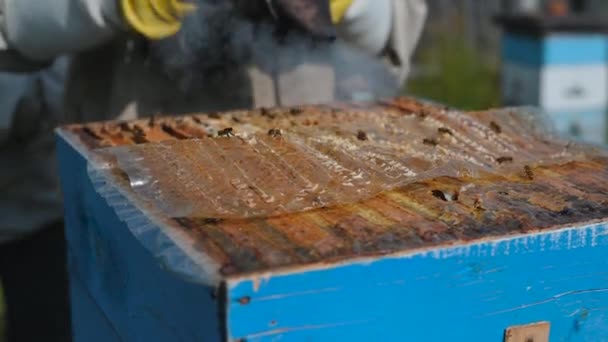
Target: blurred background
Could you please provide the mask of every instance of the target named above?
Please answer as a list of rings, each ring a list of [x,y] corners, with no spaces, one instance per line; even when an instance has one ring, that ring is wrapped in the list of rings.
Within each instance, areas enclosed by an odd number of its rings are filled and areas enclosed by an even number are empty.
[[[406,93],[427,98],[465,109],[478,109],[496,106],[500,103],[499,82],[500,52],[500,29],[493,21],[493,16],[500,12],[502,0],[431,0],[427,2],[429,7],[427,23],[412,62],[413,66],[406,87]]]
[[[607,140],[606,108],[608,104],[608,49],[607,20],[604,20],[608,2],[594,0],[428,0],[428,21],[413,60],[413,67],[403,93],[437,101],[457,108],[476,110],[500,106],[538,106],[549,114],[558,131],[571,137],[594,143],[606,144]]]

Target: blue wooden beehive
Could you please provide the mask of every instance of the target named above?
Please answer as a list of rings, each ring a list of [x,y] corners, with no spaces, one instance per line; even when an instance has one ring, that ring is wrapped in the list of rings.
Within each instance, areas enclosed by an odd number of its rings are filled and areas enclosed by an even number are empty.
[[[377,341],[398,340],[421,341],[547,341],[549,333],[552,341],[608,341],[608,158],[600,151],[526,136],[527,128],[504,121],[508,113],[457,113],[403,99],[364,108],[353,109],[318,107],[213,115],[67,126],[58,130],[58,147],[65,204],[75,341]],[[344,138],[359,149],[381,142],[383,132],[372,129],[379,116],[389,118],[394,125],[381,124],[393,134],[400,135],[398,127],[413,127],[403,144],[431,156],[461,148],[466,160],[478,160],[463,149],[468,146],[476,151],[507,151],[511,143],[520,147],[517,153],[484,159],[497,166],[472,172],[436,173],[353,202],[272,216],[234,219],[191,214],[182,216],[167,214],[186,209],[184,203],[172,209],[158,198],[180,198],[180,177],[166,179],[161,173],[178,166],[206,150],[179,150],[209,142],[221,144],[241,143],[243,137],[208,137],[230,125],[235,133],[253,127],[281,127],[283,134],[300,125],[320,131],[350,132]],[[139,190],[138,169],[129,169],[112,150],[121,147],[144,154],[134,162],[157,176],[153,197]],[[159,144],[168,151],[163,160],[146,160],[144,151]],[[542,162],[558,145],[563,159]],[[527,154],[538,157],[542,151],[547,154],[534,163],[523,165]],[[425,167],[422,159],[409,159],[411,168]],[[507,169],[494,173],[503,163]],[[236,170],[225,169],[226,177]],[[305,160],[305,153],[294,157]]]
[[[551,115],[558,131],[573,137],[596,143],[607,143],[608,71],[608,35],[606,35],[606,20],[597,18],[581,17],[550,17],[523,15],[509,15],[499,18],[504,30],[502,46],[502,89],[503,99],[506,105],[532,105],[541,107]]]

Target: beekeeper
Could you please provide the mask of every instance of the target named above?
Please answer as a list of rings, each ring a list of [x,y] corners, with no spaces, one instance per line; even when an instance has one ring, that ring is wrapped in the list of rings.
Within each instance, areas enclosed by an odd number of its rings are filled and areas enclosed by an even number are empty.
[[[71,66],[67,89],[67,112],[69,121],[86,121],[113,118],[132,118],[139,115],[266,106],[277,104],[291,105],[300,102],[326,102],[336,95],[331,71],[316,69],[305,65],[323,65],[324,61],[306,62],[306,55],[302,57],[300,68],[291,68],[283,74],[280,65],[270,73],[253,65],[242,75],[226,77],[212,85],[207,84],[195,92],[186,92],[151,63],[147,41],[170,37],[180,30],[182,19],[194,11],[194,6],[181,0],[129,0],[111,1],[89,0],[58,0],[50,2],[31,0],[0,0],[4,19],[2,34],[8,51],[0,62],[5,67],[26,70],[47,65],[57,56],[68,53],[78,53]],[[386,66],[402,81],[409,70],[409,60],[422,28],[426,13],[424,0],[330,0],[331,15],[338,28],[339,37],[358,47],[367,54],[381,56],[387,61]],[[281,56],[269,54],[268,58],[281,60]],[[293,87],[294,83],[310,85],[307,87]],[[273,1],[260,1],[263,5]]]
[[[62,122],[83,122],[112,119],[126,119],[162,113],[178,113],[332,101],[335,97],[358,99],[373,96],[373,85],[365,85],[366,75],[357,75],[357,70],[337,70],[338,61],[311,59],[304,53],[284,64],[289,50],[283,49],[269,53],[265,65],[252,64],[192,91],[184,90],[183,84],[157,66],[151,57],[149,42],[174,39],[182,27],[183,20],[197,11],[192,4],[181,0],[0,0],[0,71],[21,74],[0,76],[0,159],[3,163],[0,182],[0,274],[3,282],[29,296],[7,294],[10,341],[44,340],[49,341],[63,340],[68,325],[60,323],[68,320],[60,304],[47,302],[53,295],[38,288],[55,272],[58,280],[65,281],[62,268],[56,266],[64,262],[59,203],[53,160],[52,126]],[[426,13],[424,0],[330,0],[331,17],[336,24],[339,40],[355,47],[344,51],[377,57],[398,82],[405,78],[409,70],[409,60],[421,31]],[[68,54],[73,56],[66,71],[53,72],[58,57]],[[48,329],[32,324],[34,311],[41,318],[47,317]],[[60,115],[49,116],[62,97]],[[64,90],[62,76],[67,75]],[[30,271],[29,267],[47,272]],[[330,54],[327,59],[342,55]],[[259,1],[264,5],[273,1]],[[60,295],[54,300],[65,300]]]

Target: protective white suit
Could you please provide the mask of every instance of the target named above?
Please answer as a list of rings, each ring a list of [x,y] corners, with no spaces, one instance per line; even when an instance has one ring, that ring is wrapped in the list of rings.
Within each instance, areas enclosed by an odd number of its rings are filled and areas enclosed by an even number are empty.
[[[62,215],[60,196],[55,173],[56,165],[54,154],[54,144],[53,127],[61,121],[62,101],[67,63],[66,58],[60,58],[48,69],[30,74],[18,74],[0,73],[0,166],[0,230],[0,243],[28,234],[51,223],[61,221]]]
[[[258,45],[251,50],[258,56],[245,64],[236,63],[221,75],[184,87],[184,83],[153,63],[154,54],[148,41],[128,30],[114,0],[0,0],[0,164],[0,262],[5,290],[12,303],[8,306],[9,338],[15,341],[28,340],[65,341],[69,334],[67,290],[65,275],[65,248],[60,224],[55,223],[61,216],[53,153],[52,127],[59,123],[127,118],[162,113],[192,112],[331,101],[337,97],[345,99],[365,99],[375,95],[376,89],[393,88],[407,75],[410,56],[420,33],[426,10],[424,0],[356,0],[347,11],[339,28],[343,41],[321,51],[299,42],[295,48],[272,44],[262,49]],[[164,43],[178,54],[170,55],[169,62],[183,63],[181,52],[202,41],[215,41],[217,45],[197,50],[206,55],[217,49],[223,49],[227,42],[215,37],[195,36],[195,41],[184,29],[175,37],[158,45],[162,55]],[[19,76],[2,74],[2,71],[32,71],[47,66],[63,54],[75,55],[69,66],[65,90],[63,86],[66,73],[61,64],[41,72]],[[381,74],[393,74],[398,82],[384,84]],[[375,63],[369,56],[383,56],[387,64]],[[226,50],[219,54],[219,64],[234,51]],[[184,28],[195,28],[202,24],[192,17],[192,27],[184,23]],[[348,48],[344,40],[359,47],[361,51]],[[237,42],[240,37],[233,35],[231,43]],[[30,303],[44,303],[41,307]]]
[[[357,67],[371,56],[379,56],[387,62],[380,65],[402,81],[409,70],[409,60],[422,28],[427,13],[424,0],[356,0],[346,13],[338,29],[340,40],[356,46],[362,50],[347,48],[347,43],[340,43],[329,53],[315,53],[304,47],[294,56],[294,50],[272,45],[262,59],[258,59],[184,91],[183,86],[151,63],[149,44],[140,37],[127,30],[115,1],[103,0],[0,0],[0,46],[4,45],[5,51],[0,53],[0,70],[31,70],[48,64],[60,55],[74,54],[69,67],[62,121],[79,122],[126,118],[163,113],[179,113],[332,101],[338,96],[347,99],[364,99],[377,94],[367,94],[378,86],[367,82],[374,69],[363,75],[358,68],[341,68],[341,58],[355,58]],[[34,213],[42,202],[57,198],[49,194],[57,187],[49,178],[54,167],[52,161],[32,153],[17,155],[0,150],[0,158],[11,159],[11,169],[0,172],[0,211],[6,208],[13,214],[0,219],[0,234],[18,234],[19,226],[23,232],[35,229],[43,219],[51,219],[45,212]],[[6,106],[0,113],[0,136],[4,126],[5,140],[17,113],[16,100],[26,94],[36,95],[36,83],[31,78],[0,77],[0,86],[10,83],[10,91],[0,91],[0,102]],[[51,155],[49,122],[40,119],[46,114],[28,108],[30,112],[21,119],[31,132],[26,138],[45,155]],[[26,189],[11,184],[22,182],[25,169],[40,174],[28,178]],[[36,135],[46,142],[35,146]],[[27,115],[39,117],[26,120]],[[183,43],[177,36],[177,46]],[[3,147],[13,143],[4,141]],[[44,128],[34,127],[43,124]]]

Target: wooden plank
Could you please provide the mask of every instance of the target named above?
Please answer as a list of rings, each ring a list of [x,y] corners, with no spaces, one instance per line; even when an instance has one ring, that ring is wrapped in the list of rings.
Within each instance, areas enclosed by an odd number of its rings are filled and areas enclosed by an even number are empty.
[[[550,328],[550,322],[539,322],[530,324],[510,327],[505,331],[505,337],[504,342],[549,342]]]

